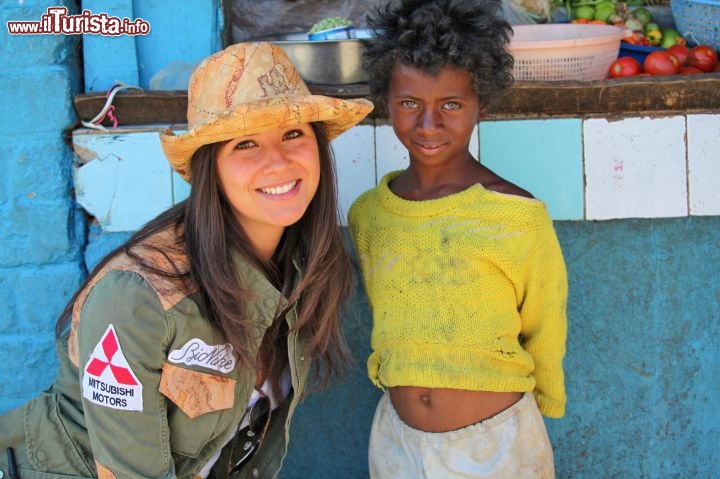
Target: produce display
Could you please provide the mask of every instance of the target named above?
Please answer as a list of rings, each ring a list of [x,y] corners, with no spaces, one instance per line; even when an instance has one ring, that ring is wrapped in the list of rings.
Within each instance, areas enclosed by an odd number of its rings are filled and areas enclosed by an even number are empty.
[[[609,78],[615,78],[642,75],[653,75],[696,74],[714,72],[720,72],[720,64],[718,64],[718,54],[712,47],[705,45],[699,45],[689,49],[684,45],[676,44],[667,49],[650,52],[645,58],[642,64],[633,57],[622,57],[613,62],[609,70]]]
[[[633,32],[624,40],[629,43],[639,45],[655,46],[666,48],[676,44],[686,44],[685,40],[675,28],[668,27],[662,28],[655,22],[649,9],[641,4],[630,2],[620,2],[609,0],[581,0],[570,4],[572,23],[608,24],[623,27]]]
[[[612,25],[623,28],[626,34],[622,40],[619,58],[611,64],[608,73],[608,78],[614,78],[644,75],[666,75],[681,74],[685,75],[715,72],[720,72],[718,61],[718,52],[711,46],[694,41],[690,45],[675,27],[675,22],[669,23],[667,17],[660,14],[657,22],[652,13],[662,12],[661,8],[653,9],[653,7],[669,7],[669,0],[554,0],[555,4],[564,8],[571,23],[584,24]]]

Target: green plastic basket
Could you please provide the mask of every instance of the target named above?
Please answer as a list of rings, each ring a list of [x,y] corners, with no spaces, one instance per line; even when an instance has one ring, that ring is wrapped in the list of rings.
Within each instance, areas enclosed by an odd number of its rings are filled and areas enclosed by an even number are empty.
[[[671,0],[670,4],[677,29],[680,33],[687,41],[690,46],[703,45],[708,45],[717,50],[720,49],[720,0]]]

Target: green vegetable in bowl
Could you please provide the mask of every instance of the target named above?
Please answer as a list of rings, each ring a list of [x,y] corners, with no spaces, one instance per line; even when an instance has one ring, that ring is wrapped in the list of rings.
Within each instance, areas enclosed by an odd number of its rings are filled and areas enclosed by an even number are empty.
[[[312,26],[308,33],[311,34],[330,29],[341,27],[352,26],[353,22],[343,17],[330,17],[321,20]]]

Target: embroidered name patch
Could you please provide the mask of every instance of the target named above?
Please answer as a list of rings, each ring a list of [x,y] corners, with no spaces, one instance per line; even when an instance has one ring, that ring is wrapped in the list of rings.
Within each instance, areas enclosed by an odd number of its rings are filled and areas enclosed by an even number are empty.
[[[98,343],[85,367],[83,377],[83,397],[94,404],[115,409],[134,411],[142,411],[142,385],[129,366],[121,348],[117,335],[112,324],[107,329]]]
[[[171,351],[168,356],[168,361],[178,364],[200,366],[218,371],[218,372],[227,373],[231,372],[235,366],[235,358],[233,351],[232,345],[228,343],[219,345],[208,345],[201,339],[197,338],[193,338],[179,349]]]

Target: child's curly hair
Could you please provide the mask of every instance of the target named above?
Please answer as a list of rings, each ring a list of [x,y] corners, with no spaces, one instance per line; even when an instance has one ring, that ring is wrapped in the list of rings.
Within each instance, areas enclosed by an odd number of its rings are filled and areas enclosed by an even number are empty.
[[[512,72],[513,58],[508,49],[512,27],[502,16],[500,0],[390,0],[383,6],[377,6],[368,13],[367,21],[373,33],[371,38],[364,43],[363,66],[368,73],[370,90],[379,105],[385,105],[387,98],[387,92],[396,61],[420,69],[433,76],[446,66],[468,70],[472,83],[482,106],[487,106],[501,97],[504,90],[513,83]]]

